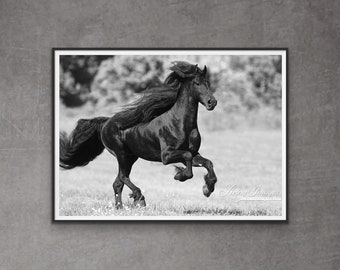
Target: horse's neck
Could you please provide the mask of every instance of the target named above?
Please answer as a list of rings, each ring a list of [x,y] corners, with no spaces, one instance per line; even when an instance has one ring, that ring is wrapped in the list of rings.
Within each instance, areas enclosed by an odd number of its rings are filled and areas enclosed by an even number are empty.
[[[183,85],[179,90],[178,97],[176,102],[172,108],[172,112],[175,116],[175,117],[178,121],[183,122],[184,126],[189,129],[198,127],[197,126],[197,119],[198,105],[198,101],[193,97],[189,88],[188,89],[189,85]]]

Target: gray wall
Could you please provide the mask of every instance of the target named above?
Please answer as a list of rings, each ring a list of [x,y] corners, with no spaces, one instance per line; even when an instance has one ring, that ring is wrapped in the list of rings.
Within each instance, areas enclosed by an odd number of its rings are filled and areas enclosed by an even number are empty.
[[[339,49],[339,1],[256,1],[252,0],[234,1],[161,1],[157,0],[121,1],[48,1],[0,0],[0,7],[0,173],[0,269],[148,269],[337,269],[339,262],[339,186],[339,115]],[[51,47],[289,47],[289,224],[247,223],[151,223],[111,223],[51,224],[52,145],[51,135]]]

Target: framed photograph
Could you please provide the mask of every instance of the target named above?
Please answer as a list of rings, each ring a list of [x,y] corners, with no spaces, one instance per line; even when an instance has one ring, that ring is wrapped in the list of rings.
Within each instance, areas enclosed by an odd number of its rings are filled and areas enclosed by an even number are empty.
[[[53,52],[54,124],[53,221],[110,220],[178,220],[287,221],[287,73],[288,49],[83,49],[55,48]]]

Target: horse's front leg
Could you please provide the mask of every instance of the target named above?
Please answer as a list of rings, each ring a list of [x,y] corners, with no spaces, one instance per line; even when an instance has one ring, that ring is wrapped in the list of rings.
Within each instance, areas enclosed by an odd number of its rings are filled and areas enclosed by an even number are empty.
[[[167,147],[162,150],[161,155],[161,159],[164,165],[166,165],[172,163],[178,163],[180,162],[185,164],[186,166],[185,168],[177,167],[177,173],[174,178],[175,180],[184,181],[193,177],[192,168],[192,161],[193,157],[190,151],[178,150],[172,149],[171,147]]]
[[[207,169],[208,173],[204,177],[206,183],[203,187],[203,194],[207,197],[209,197],[212,192],[214,191],[215,183],[217,182],[217,178],[214,171],[213,167],[213,163],[210,160],[203,157],[199,154],[198,154],[193,157],[193,163],[192,165],[196,167],[203,167]]]

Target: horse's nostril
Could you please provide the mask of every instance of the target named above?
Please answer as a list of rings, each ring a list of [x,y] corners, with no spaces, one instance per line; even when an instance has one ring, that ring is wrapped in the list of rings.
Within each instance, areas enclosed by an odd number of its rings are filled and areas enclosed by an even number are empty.
[[[212,103],[211,99],[208,100],[208,105],[211,105]]]

